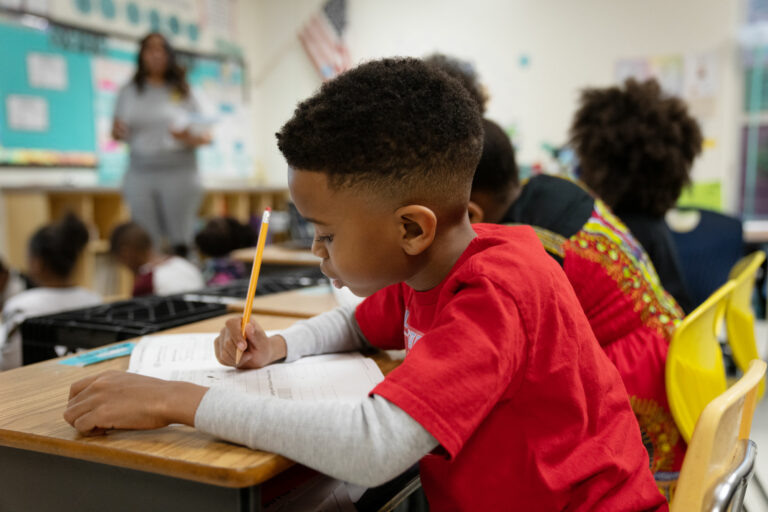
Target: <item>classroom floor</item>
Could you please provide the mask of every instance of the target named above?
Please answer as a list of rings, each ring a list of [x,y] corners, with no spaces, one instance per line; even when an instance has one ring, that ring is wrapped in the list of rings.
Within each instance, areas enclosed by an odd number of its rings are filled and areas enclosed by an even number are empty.
[[[756,443],[758,447],[758,453],[756,461],[756,473],[764,486],[768,487],[768,398],[764,398],[757,406],[751,432],[751,437]],[[745,500],[745,504],[749,512],[768,512],[768,504],[764,503],[757,492],[753,484],[748,488]],[[759,352],[765,361],[768,356],[768,322],[764,320],[755,325]]]

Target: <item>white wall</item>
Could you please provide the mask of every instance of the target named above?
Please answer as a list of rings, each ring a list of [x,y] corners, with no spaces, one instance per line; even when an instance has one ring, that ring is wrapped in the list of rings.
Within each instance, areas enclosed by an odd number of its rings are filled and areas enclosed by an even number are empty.
[[[525,164],[544,158],[541,143],[564,143],[580,89],[589,86],[603,86],[613,83],[615,61],[620,58],[715,52],[719,62],[718,100],[714,113],[702,123],[707,137],[715,141],[715,146],[704,153],[695,166],[694,180],[722,180],[725,205],[733,210],[738,189],[737,119],[740,94],[735,36],[741,6],[737,0],[523,0],[348,0],[349,17],[348,44],[354,62],[392,55],[424,56],[437,50],[473,61],[492,96],[487,116],[505,125],[514,124],[520,129],[519,160]],[[256,0],[241,3],[241,22],[252,28],[251,38],[243,42],[251,59],[252,97],[255,103],[257,157],[263,164],[269,183],[285,183],[285,164],[276,147],[274,134],[289,117],[296,103],[313,92],[321,82],[295,36],[301,25],[321,4],[320,0]],[[531,58],[527,68],[519,65],[521,54]]]

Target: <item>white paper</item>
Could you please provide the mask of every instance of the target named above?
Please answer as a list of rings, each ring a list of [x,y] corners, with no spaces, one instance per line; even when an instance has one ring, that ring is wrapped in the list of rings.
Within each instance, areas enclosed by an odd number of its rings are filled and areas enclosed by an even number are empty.
[[[24,95],[8,95],[6,98],[6,105],[8,125],[12,130],[23,131],[31,131],[44,132],[48,130],[49,124],[49,119],[48,104],[45,98],[41,97]]]
[[[144,337],[133,350],[128,371],[168,380],[180,380],[206,386],[220,386],[233,390],[286,399],[307,400],[334,399],[359,399],[364,397],[384,378],[375,362],[356,353],[333,354],[304,358],[293,364],[276,364],[257,370],[240,370],[221,365],[215,358],[213,341],[217,333],[201,334],[158,335]]]
[[[58,90],[66,90],[68,86],[68,80],[67,63],[64,57],[59,55],[31,52],[27,54],[27,72],[29,85],[33,87],[40,88]]]

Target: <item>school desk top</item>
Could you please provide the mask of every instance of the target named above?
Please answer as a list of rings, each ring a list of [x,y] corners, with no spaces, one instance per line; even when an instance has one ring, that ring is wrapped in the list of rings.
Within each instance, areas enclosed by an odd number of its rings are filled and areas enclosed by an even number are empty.
[[[254,297],[252,308],[252,312],[257,314],[287,316],[303,318],[309,318],[336,308],[338,304],[328,284]],[[242,300],[229,304],[228,309],[233,312],[242,312],[246,302]]]
[[[123,357],[81,368],[62,365],[56,359],[0,373],[0,446],[88,461],[230,488],[241,488],[261,484],[293,465],[292,461],[276,454],[258,451],[221,441],[186,426],[178,425],[147,431],[115,431],[103,436],[83,437],[62,418],[71,384],[77,380],[110,369],[125,370],[128,365],[129,357]],[[226,319],[235,315],[210,319],[163,332],[170,333],[218,332]],[[255,319],[266,329],[282,329],[292,324],[296,318],[255,315]],[[383,353],[374,358],[385,374],[400,363]]]
[[[318,266],[322,259],[314,255],[309,250],[285,248],[275,244],[265,245],[262,262],[264,264],[282,265],[303,266]],[[256,247],[235,250],[230,255],[233,259],[251,264],[254,258]]]

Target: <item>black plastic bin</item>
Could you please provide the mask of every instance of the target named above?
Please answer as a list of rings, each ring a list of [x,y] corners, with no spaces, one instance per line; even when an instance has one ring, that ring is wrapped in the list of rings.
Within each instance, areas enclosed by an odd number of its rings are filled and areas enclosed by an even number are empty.
[[[210,287],[188,293],[164,297],[158,296],[143,297],[28,319],[21,326],[23,345],[23,364],[28,364],[56,357],[54,346],[63,346],[72,351],[78,349],[89,349],[226,314],[228,302],[245,299],[250,280],[243,279],[221,286]],[[256,295],[262,295],[327,283],[318,267],[269,272],[259,278]]]

